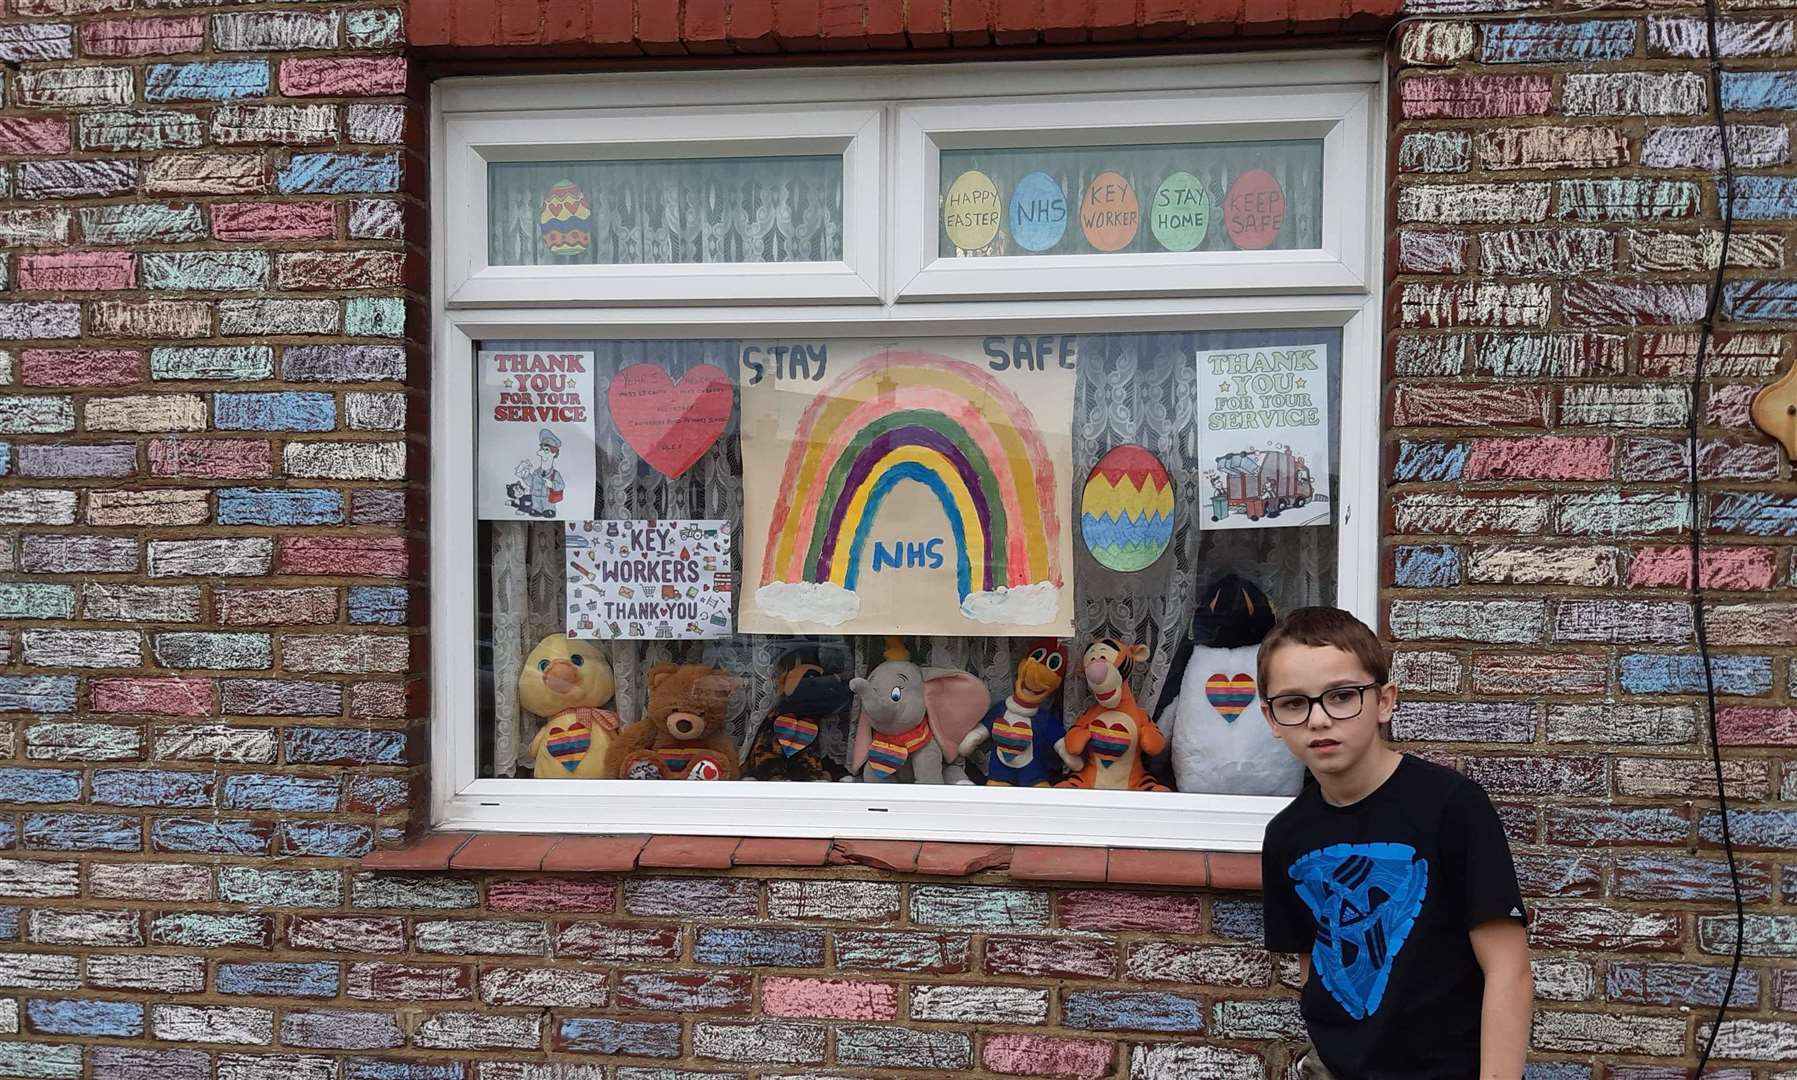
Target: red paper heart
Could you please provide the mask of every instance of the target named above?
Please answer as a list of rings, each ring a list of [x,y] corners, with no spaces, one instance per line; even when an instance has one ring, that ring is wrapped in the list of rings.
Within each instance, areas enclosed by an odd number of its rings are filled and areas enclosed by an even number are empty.
[[[622,368],[611,381],[608,397],[613,420],[626,442],[648,463],[669,478],[678,477],[692,467],[717,441],[729,424],[733,404],[733,390],[730,376],[712,364],[692,368],[676,384],[659,366],[643,363]]]

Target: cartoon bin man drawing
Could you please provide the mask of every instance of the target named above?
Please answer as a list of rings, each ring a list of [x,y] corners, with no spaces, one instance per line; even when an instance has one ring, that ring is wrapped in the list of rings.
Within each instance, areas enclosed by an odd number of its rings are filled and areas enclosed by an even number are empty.
[[[517,505],[522,512],[545,518],[555,517],[555,505],[563,499],[565,488],[564,477],[555,467],[563,441],[552,431],[545,428],[539,430],[539,447],[534,461],[527,460],[519,463],[514,473],[520,480]]]

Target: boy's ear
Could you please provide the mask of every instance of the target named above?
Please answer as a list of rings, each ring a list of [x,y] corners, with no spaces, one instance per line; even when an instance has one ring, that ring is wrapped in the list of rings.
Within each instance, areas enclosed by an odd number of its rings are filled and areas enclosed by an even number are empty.
[[[1395,682],[1388,681],[1379,688],[1378,701],[1378,722],[1383,727],[1388,727],[1392,719],[1398,699],[1398,688]]]

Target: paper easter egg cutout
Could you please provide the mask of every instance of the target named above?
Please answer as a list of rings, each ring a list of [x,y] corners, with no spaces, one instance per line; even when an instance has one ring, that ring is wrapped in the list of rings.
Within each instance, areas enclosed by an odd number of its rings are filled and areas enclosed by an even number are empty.
[[[1035,252],[1045,251],[1057,245],[1065,234],[1069,214],[1066,196],[1060,184],[1046,172],[1036,171],[1028,174],[1019,180],[1012,193],[1008,213],[1008,225],[1012,239],[1020,249]]]
[[[554,255],[575,255],[585,253],[592,245],[591,209],[585,194],[579,186],[568,179],[555,184],[546,192],[539,220],[539,236],[546,249]]]
[[[1164,466],[1152,452],[1138,445],[1124,444],[1104,454],[1091,471],[1081,496],[1081,532],[1088,550],[1099,564],[1115,572],[1137,572],[1154,564],[1169,548],[1173,534],[1175,502],[1172,482]]]
[[[1210,223],[1210,199],[1201,182],[1189,172],[1174,172],[1164,180],[1155,194],[1150,211],[1151,234],[1167,251],[1182,252],[1192,251],[1202,244]]]
[[[997,187],[988,175],[978,170],[968,170],[956,178],[943,200],[942,217],[945,230],[950,241],[957,249],[965,251],[987,248],[997,235],[1001,217],[1001,206]]]
[[[1134,240],[1140,225],[1140,207],[1136,193],[1126,178],[1116,171],[1106,171],[1096,176],[1087,187],[1080,206],[1080,216],[1083,233],[1091,247],[1102,252],[1114,252],[1125,248]]]
[[[1270,247],[1277,238],[1285,217],[1286,203],[1285,196],[1276,178],[1269,171],[1256,169],[1243,173],[1234,182],[1225,198],[1223,211],[1224,223],[1229,235],[1238,248],[1245,250],[1260,250]]]

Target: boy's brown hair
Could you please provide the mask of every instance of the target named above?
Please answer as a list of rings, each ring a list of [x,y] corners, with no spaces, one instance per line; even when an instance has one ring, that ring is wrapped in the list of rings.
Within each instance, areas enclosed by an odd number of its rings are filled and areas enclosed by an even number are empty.
[[[1300,644],[1313,647],[1333,647],[1352,654],[1376,681],[1384,683],[1390,679],[1390,666],[1387,652],[1371,629],[1348,612],[1335,607],[1311,606],[1291,610],[1280,617],[1259,647],[1256,676],[1263,698],[1266,694],[1270,658],[1279,647],[1286,644]]]

